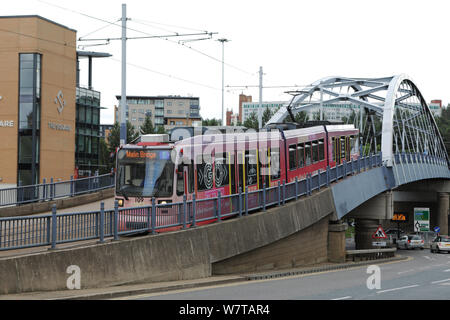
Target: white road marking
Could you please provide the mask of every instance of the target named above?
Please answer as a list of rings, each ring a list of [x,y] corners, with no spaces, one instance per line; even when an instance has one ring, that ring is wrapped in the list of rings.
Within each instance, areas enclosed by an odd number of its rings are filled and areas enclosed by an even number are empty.
[[[450,272],[450,269],[447,269],[442,272]]]
[[[394,291],[406,289],[411,288],[417,287],[420,285],[410,285],[412,286],[407,286],[403,287],[395,288],[384,290],[378,291],[376,292],[377,294],[382,293]]]
[[[435,258],[432,258],[428,256],[422,256],[425,258],[431,261],[436,260]]]
[[[446,282],[450,281],[450,279],[443,279],[445,280],[434,281],[430,283],[434,284],[438,284],[439,283]]]
[[[415,270],[413,269],[409,269],[411,270],[407,270],[399,272],[398,273],[398,274],[409,273],[407,272],[412,272]]]
[[[350,296],[346,296],[344,297],[332,299],[333,300],[342,300],[349,299],[353,298]]]

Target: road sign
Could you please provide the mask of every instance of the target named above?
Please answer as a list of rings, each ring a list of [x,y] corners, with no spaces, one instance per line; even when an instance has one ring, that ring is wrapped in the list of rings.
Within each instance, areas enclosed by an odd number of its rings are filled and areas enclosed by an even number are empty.
[[[406,221],[406,214],[402,213],[394,213],[393,216],[392,220],[395,221]]]
[[[387,237],[387,236],[383,229],[380,225],[372,236],[373,239],[386,239]]]
[[[435,232],[438,233],[439,233],[441,229],[439,228],[441,227],[436,226],[434,229]]]
[[[414,208],[414,231],[417,232],[429,231],[430,223],[430,209],[428,208]]]
[[[385,247],[387,244],[385,241],[378,241],[376,242],[372,242],[372,245],[375,246]]]

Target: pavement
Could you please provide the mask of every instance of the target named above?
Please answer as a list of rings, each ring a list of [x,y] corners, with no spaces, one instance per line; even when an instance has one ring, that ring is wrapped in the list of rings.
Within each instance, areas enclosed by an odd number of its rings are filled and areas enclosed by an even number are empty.
[[[30,292],[18,294],[0,295],[0,300],[96,300],[111,299],[130,296],[195,288],[222,285],[233,283],[258,280],[269,279],[280,277],[293,276],[304,274],[309,274],[334,270],[353,268],[362,266],[387,262],[404,261],[409,257],[398,255],[391,258],[362,261],[356,262],[350,261],[343,263],[324,263],[306,267],[278,270],[274,270],[242,274],[232,275],[213,276],[199,279],[134,284],[100,288],[58,291],[40,292]]]

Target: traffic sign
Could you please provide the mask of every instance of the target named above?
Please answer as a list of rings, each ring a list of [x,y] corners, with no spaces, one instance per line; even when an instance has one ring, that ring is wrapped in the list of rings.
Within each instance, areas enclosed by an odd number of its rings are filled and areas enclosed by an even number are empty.
[[[395,221],[404,221],[408,220],[406,218],[406,214],[402,213],[394,213],[393,216],[392,220]]]
[[[386,239],[387,237],[387,236],[383,229],[380,225],[372,236],[373,239]]]
[[[418,232],[429,231],[430,229],[430,209],[428,208],[414,208],[414,232]]]
[[[439,228],[441,227],[436,226],[435,228],[434,226],[434,231],[437,233],[439,233],[441,229]]]

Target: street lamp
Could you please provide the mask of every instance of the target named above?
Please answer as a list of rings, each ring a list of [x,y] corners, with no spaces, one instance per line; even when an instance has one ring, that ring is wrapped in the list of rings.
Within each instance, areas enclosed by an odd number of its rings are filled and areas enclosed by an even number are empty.
[[[225,42],[229,42],[230,40],[223,38],[216,40],[222,43],[222,111],[221,116],[222,124],[223,126],[227,125],[224,123],[224,44]]]

